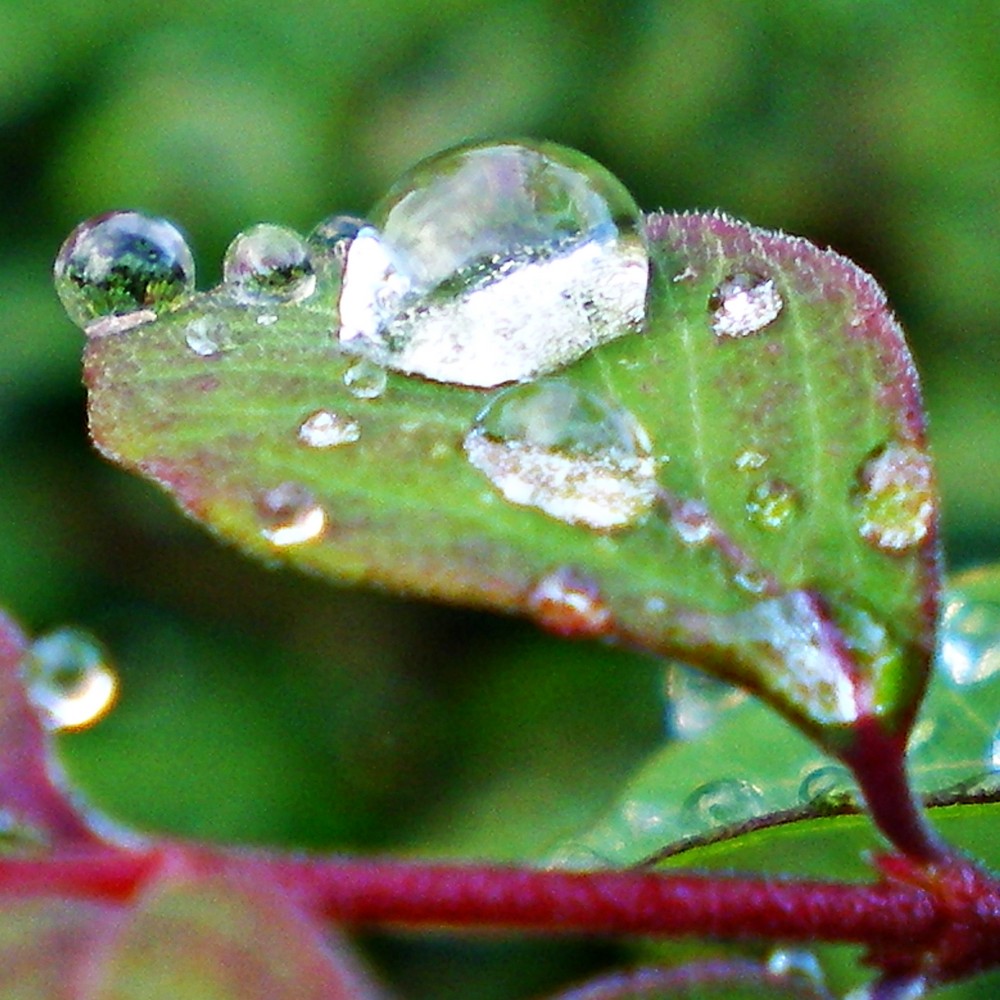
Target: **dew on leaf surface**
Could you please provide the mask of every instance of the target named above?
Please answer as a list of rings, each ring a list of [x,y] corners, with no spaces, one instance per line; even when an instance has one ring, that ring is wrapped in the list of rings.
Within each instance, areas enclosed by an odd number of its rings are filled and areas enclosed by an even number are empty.
[[[824,764],[810,770],[803,777],[798,790],[799,801],[803,804],[823,803],[832,806],[856,798],[856,785],[848,770],[840,765]]]
[[[888,553],[903,553],[917,546],[926,538],[932,527],[935,509],[935,496],[930,459],[924,452],[911,445],[892,443],[875,451],[861,467],[854,496],[860,533],[869,544]]]
[[[117,695],[118,680],[100,644],[86,632],[73,628],[63,628],[39,638],[31,645],[22,667],[22,673],[28,698],[40,713],[44,724],[51,730],[72,730],[86,728],[101,718],[113,705]]]
[[[759,469],[765,465],[768,460],[768,456],[764,453],[754,448],[746,448],[737,455],[734,461],[734,468],[738,471],[747,471]]]
[[[549,143],[529,144],[509,142],[461,146],[418,164],[396,184],[373,214],[374,227],[360,229],[347,251],[341,296],[339,339],[344,346],[396,370],[444,382],[485,388],[531,378],[566,365],[597,345],[642,328],[649,266],[638,207],[619,180],[583,154]]]
[[[59,297],[70,319],[91,337],[120,332],[155,319],[161,311],[178,304],[194,292],[194,261],[185,239],[173,225],[165,220],[125,210],[92,217],[76,227],[63,244],[54,262],[54,284]]]
[[[724,713],[742,703],[748,696],[743,690],[695,669],[672,663],[667,669],[665,685],[667,704],[668,732],[671,738],[687,740],[694,739],[711,728]]]
[[[343,383],[347,389],[355,398],[370,400],[379,398],[384,394],[387,383],[387,373],[384,369],[370,361],[363,359],[354,364],[346,370],[343,376]]]
[[[598,636],[607,634],[612,629],[613,619],[610,609],[604,601],[596,582],[570,567],[560,567],[539,579],[528,594],[526,608],[544,628],[556,634],[567,636]]]
[[[946,676],[955,684],[964,686],[977,684],[992,678],[1000,671],[1000,605],[988,600],[968,598],[960,594],[954,594],[945,601],[939,633],[939,648],[938,661]]]
[[[746,513],[749,520],[755,526],[768,531],[774,531],[782,528],[790,522],[801,506],[797,491],[789,484],[781,480],[767,480],[756,485],[750,492],[746,501]]]
[[[284,547],[312,542],[322,536],[327,526],[327,516],[324,509],[306,488],[296,483],[285,482],[267,491],[258,498],[256,508],[263,525],[260,533],[275,546]]]
[[[740,271],[728,276],[717,285],[709,297],[708,306],[711,330],[718,336],[725,338],[742,338],[761,331],[775,321],[782,312],[784,301],[773,280],[751,271]]]
[[[326,410],[321,409],[310,414],[300,425],[298,431],[298,440],[311,448],[324,449],[337,447],[355,442],[360,439],[361,431],[360,424],[352,418]]]
[[[686,545],[694,547],[703,545],[710,541],[715,531],[715,526],[704,502],[699,500],[684,500],[672,512],[672,523],[680,538]]]
[[[188,348],[196,355],[200,357],[214,357],[231,349],[232,345],[227,326],[221,320],[208,316],[201,316],[188,323],[185,329],[185,342]]]
[[[285,227],[271,224],[258,224],[236,236],[227,250],[223,262],[223,285],[238,303],[249,305],[270,305],[299,302],[311,295],[316,288],[316,278],[307,244],[297,233]]]
[[[463,445],[470,463],[511,503],[535,508],[559,520],[600,530],[636,525],[648,514],[657,498],[656,465],[646,433],[630,414],[590,392],[557,379],[516,386],[501,392],[483,409]]]
[[[708,782],[695,789],[687,798],[682,808],[686,824],[693,829],[708,829],[739,824],[762,814],[766,808],[762,791],[747,780],[726,778]]]

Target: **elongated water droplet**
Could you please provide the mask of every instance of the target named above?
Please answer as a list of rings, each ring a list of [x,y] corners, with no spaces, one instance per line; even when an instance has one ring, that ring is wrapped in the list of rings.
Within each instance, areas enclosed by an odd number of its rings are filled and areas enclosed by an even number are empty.
[[[744,691],[699,671],[676,664],[667,667],[666,683],[668,731],[672,738],[686,740],[694,739],[711,728],[724,713],[742,703],[748,697]]]
[[[341,296],[339,340],[346,346],[396,370],[444,382],[485,387],[531,378],[566,365],[597,345],[642,327],[649,267],[637,206],[622,185],[605,169],[581,154],[552,144],[496,143],[455,148],[421,163],[397,183],[373,215],[375,228],[359,230],[348,250]]]
[[[799,497],[794,488],[782,480],[767,480],[752,488],[746,502],[746,511],[748,519],[756,526],[765,530],[774,531],[784,527],[799,510]]]
[[[597,583],[569,567],[560,567],[539,580],[528,595],[527,608],[544,628],[558,635],[579,637],[604,635],[611,631],[613,624],[611,611],[604,602]]]
[[[351,418],[326,410],[317,410],[303,421],[298,430],[298,438],[304,444],[313,448],[324,449],[337,447],[355,442],[360,439],[361,429],[359,423]]]
[[[739,338],[759,332],[776,320],[782,311],[784,302],[773,280],[751,271],[741,271],[728,276],[715,288],[710,296],[708,305],[711,329],[718,337]]]
[[[759,788],[747,781],[740,779],[721,779],[706,783],[694,790],[685,802],[683,809],[684,818],[689,827],[696,829],[708,829],[739,824],[762,814],[765,810],[764,798]]]
[[[270,305],[299,302],[311,295],[316,288],[316,278],[306,242],[292,230],[278,225],[259,224],[238,235],[227,249],[223,264],[223,279],[225,287],[237,302],[249,305]]]
[[[759,469],[765,465],[768,460],[768,456],[764,453],[754,448],[747,448],[739,453],[734,461],[734,466],[737,471],[749,471]]]
[[[945,674],[954,683],[960,685],[974,685],[993,678],[1000,670],[1000,604],[981,599],[968,599],[959,594],[951,597],[945,602],[940,629],[939,663]]]
[[[932,470],[929,457],[916,447],[892,443],[878,450],[861,467],[854,499],[857,507],[860,533],[865,540],[875,547],[887,553],[903,553],[920,544],[928,535],[934,520],[935,498]]]
[[[821,804],[827,807],[838,806],[856,799],[856,786],[848,770],[840,765],[820,765],[809,771],[802,779],[798,792],[799,801],[804,804]]]
[[[387,373],[384,369],[370,361],[362,359],[346,370],[343,377],[343,383],[348,390],[355,398],[368,400],[380,398],[385,391],[387,383]]]
[[[69,318],[91,336],[121,332],[154,319],[160,311],[175,306],[194,291],[194,261],[184,237],[170,222],[132,212],[112,212],[93,217],[79,225],[64,242],[54,263],[54,281],[56,290]]]
[[[22,668],[26,692],[33,705],[40,711],[43,723],[51,730],[72,730],[86,728],[106,714],[116,699],[118,683],[116,677],[100,644],[86,632],[72,628],[63,628],[41,637],[32,644]]]
[[[322,536],[327,526],[326,512],[307,489],[296,483],[286,482],[262,494],[257,503],[257,510],[263,524],[261,534],[276,547],[284,547],[312,542]]]
[[[474,428],[465,438],[464,447],[469,460],[511,503],[534,507],[559,520],[600,530],[635,525],[648,514],[657,496],[656,468],[646,433],[628,413],[614,407],[593,394],[562,381],[554,380],[513,387],[498,394],[481,413]]]

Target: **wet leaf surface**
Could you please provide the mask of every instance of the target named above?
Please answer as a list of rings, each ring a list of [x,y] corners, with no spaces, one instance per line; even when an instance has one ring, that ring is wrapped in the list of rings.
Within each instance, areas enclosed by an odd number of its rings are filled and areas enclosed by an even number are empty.
[[[608,342],[557,374],[584,412],[620,414],[648,442],[657,482],[653,504],[644,492],[645,458],[605,462],[606,430],[587,440],[600,465],[566,472],[586,495],[628,496],[626,517],[598,522],[518,499],[469,460],[467,438],[498,393],[367,368],[334,341],[337,279],[325,274],[315,295],[301,302],[249,307],[212,292],[147,325],[90,340],[85,354],[92,434],[106,455],[160,483],[191,514],[251,553],[340,579],[528,614],[564,633],[609,635],[701,665],[759,692],[828,747],[844,748],[852,725],[875,714],[889,731],[905,731],[923,689],[936,588],[936,505],[916,378],[901,334],[872,279],[832,252],[712,215],[650,217],[653,288],[646,332]],[[311,447],[301,431],[321,410],[352,430],[333,447]],[[522,464],[516,474],[529,479],[549,474]],[[587,436],[577,423],[559,432]]]

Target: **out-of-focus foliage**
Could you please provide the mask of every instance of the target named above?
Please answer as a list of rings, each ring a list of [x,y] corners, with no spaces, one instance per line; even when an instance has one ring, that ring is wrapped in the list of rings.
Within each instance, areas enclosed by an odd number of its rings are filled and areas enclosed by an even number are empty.
[[[998,555],[1000,424],[996,291],[1000,269],[1000,68],[994,48],[1000,13],[995,3],[719,2],[558,3],[553,0],[330,0],[272,5],[223,0],[165,5],[121,0],[42,0],[0,8],[0,602],[32,628],[74,621],[98,632],[117,653],[124,684],[121,705],[100,728],[70,739],[70,763],[101,801],[135,821],[196,834],[309,844],[536,856],[601,812],[632,765],[655,746],[660,734],[657,668],[619,653],[537,638],[526,626],[331,589],[289,573],[270,573],[217,546],[150,488],[103,464],[86,444],[79,374],[80,334],[63,316],[49,282],[51,260],[65,234],[83,217],[109,208],[136,207],[175,219],[192,237],[203,288],[218,278],[222,250],[236,231],[262,219],[306,229],[332,211],[365,211],[400,171],[423,156],[465,138],[503,134],[543,136],[587,151],[620,176],[645,208],[716,208],[837,247],[879,278],[907,329],[924,375],[945,500],[945,537],[956,562]],[[469,976],[495,966],[450,946],[451,978],[438,975],[435,956],[407,945],[393,951],[412,997],[469,996]],[[495,962],[496,1000],[542,989],[563,976],[553,958],[521,975],[502,956]]]

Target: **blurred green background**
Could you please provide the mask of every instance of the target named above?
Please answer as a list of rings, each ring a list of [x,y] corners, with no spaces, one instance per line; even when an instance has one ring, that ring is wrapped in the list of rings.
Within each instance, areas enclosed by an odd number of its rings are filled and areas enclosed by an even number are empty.
[[[955,566],[1000,557],[1000,417],[997,289],[1000,285],[1000,83],[999,4],[838,0],[560,3],[553,0],[330,0],[289,4],[127,0],[39,0],[0,5],[0,602],[33,632],[69,621],[94,629],[112,648],[124,684],[120,706],[100,727],[65,741],[68,765],[102,806],[140,826],[207,837],[330,848],[535,858],[591,820],[662,733],[659,668],[635,656],[546,639],[520,623],[348,591],[251,564],[182,519],[156,491],[109,466],[89,450],[79,373],[80,333],[63,316],[49,283],[52,257],[74,224],[95,212],[131,206],[171,218],[188,231],[204,288],[217,281],[224,247],[238,230],[263,219],[306,230],[332,211],[364,212],[402,170],[428,154],[467,138],[514,134],[549,138],[584,150],[618,173],[645,209],[714,208],[832,245],[875,274],[907,329],[924,378],[945,499],[945,541]],[[371,944],[412,998],[522,997],[608,956],[579,948],[385,941]]]

